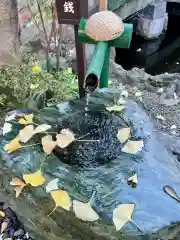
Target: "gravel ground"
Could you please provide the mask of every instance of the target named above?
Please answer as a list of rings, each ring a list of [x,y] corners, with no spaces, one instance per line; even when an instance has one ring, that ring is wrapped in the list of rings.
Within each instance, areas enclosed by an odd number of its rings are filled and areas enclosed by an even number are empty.
[[[143,94],[142,101],[144,108],[149,111],[151,115],[154,119],[156,124],[157,129],[162,130],[174,135],[179,136],[180,136],[180,105],[178,104],[179,105],[168,106],[162,103],[160,96],[158,94],[149,92],[144,92]],[[158,116],[162,116],[163,117],[162,119],[158,119],[157,115]]]
[[[15,214],[6,204],[2,203],[0,203],[0,211],[2,211],[1,214],[1,216],[3,212],[5,215],[4,217],[0,216],[0,236],[0,240],[32,240],[29,236],[28,234],[23,227],[22,223],[20,223]]]

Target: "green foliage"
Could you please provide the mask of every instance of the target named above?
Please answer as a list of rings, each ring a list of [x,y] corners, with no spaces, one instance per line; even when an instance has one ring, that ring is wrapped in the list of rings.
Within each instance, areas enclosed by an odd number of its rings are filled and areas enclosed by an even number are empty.
[[[38,93],[42,93],[49,92],[49,103],[55,103],[61,100],[72,98],[78,96],[78,84],[76,75],[72,73],[72,69],[68,68],[64,70],[57,73],[48,73],[40,68],[40,72],[34,72],[32,67],[25,65],[21,65],[21,67],[9,68],[0,68],[0,105],[1,109],[11,108],[12,107],[22,107],[24,103],[29,101],[29,98]]]

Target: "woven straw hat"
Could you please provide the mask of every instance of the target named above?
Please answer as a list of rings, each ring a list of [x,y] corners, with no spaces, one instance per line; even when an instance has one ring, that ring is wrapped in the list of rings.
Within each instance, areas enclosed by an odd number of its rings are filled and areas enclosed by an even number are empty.
[[[88,36],[97,41],[107,41],[115,39],[122,35],[122,34],[124,31],[124,26],[122,21],[121,18],[114,13],[110,11],[100,11],[100,12],[93,14],[87,21],[85,28],[85,32]]]

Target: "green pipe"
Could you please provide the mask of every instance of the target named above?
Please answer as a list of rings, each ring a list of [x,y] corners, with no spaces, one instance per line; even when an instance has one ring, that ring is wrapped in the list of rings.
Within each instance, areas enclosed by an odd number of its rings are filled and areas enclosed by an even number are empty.
[[[110,55],[110,47],[108,47],[106,54],[105,59],[102,70],[100,80],[100,88],[107,88],[108,86],[109,75],[109,71]]]
[[[108,42],[98,42],[96,45],[91,61],[91,62],[89,65],[85,79],[85,84],[84,82],[85,88],[86,90],[93,91],[98,87],[100,86],[100,79],[102,72],[104,63],[107,56],[107,52],[109,51]],[[104,76],[103,78],[105,79]]]

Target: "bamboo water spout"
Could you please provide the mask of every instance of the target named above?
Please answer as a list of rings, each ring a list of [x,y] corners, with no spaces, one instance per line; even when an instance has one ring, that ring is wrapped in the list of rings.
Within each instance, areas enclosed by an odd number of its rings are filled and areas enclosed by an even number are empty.
[[[84,43],[90,44],[94,44],[95,46],[94,52],[92,57],[91,62],[88,67],[86,75],[84,82],[84,88],[90,92],[92,92],[97,88],[103,88],[108,87],[109,64],[110,58],[110,47],[129,48],[131,43],[133,28],[132,24],[123,24],[121,20],[117,15],[112,12],[108,11],[101,11],[91,16],[87,21],[83,17],[81,20],[79,25],[78,36],[80,41]]]

